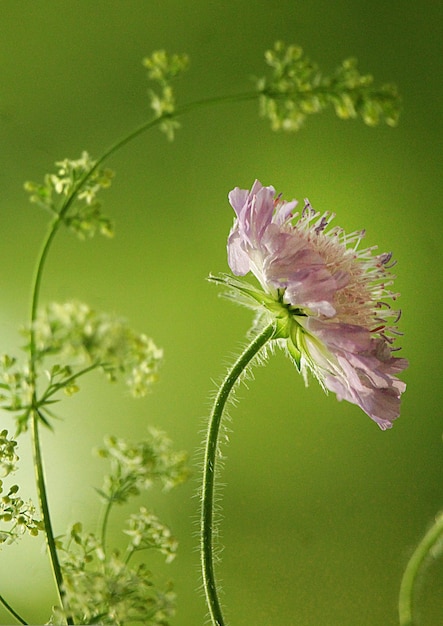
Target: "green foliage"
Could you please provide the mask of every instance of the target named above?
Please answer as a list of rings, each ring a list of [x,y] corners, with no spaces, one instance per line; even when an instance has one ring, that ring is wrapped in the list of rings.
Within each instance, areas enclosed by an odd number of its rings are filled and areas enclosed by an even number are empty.
[[[92,160],[85,150],[79,160],[66,159],[55,163],[58,168],[56,174],[46,174],[43,184],[25,182],[25,190],[30,193],[30,201],[42,207],[63,221],[67,227],[81,239],[94,236],[96,232],[109,237],[113,235],[113,222],[101,212],[101,202],[96,198],[99,191],[110,187],[114,175],[111,170],[98,168],[96,161]]]
[[[294,45],[287,46],[281,42],[276,42],[274,48],[265,52],[265,61],[271,69],[270,77],[262,77],[255,82],[260,96],[260,105],[261,115],[269,119],[273,130],[298,131],[308,115],[320,112],[332,104],[338,117],[342,119],[361,117],[367,125],[374,126],[383,121],[392,126],[397,125],[400,109],[400,98],[394,85],[383,85],[379,88],[374,87],[372,75],[362,75],[358,72],[356,59],[345,59],[330,77],[323,77],[317,65],[304,55],[302,48]]]

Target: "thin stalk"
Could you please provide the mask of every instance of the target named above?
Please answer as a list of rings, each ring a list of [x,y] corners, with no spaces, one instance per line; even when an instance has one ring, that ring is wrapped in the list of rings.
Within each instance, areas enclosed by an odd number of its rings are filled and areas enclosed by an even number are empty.
[[[70,383],[75,381],[82,376],[97,368],[100,364],[97,362],[95,362],[65,379],[64,378],[61,382],[49,387],[42,397],[38,400],[39,407],[44,405],[47,401],[52,396],[65,387],[67,387]]]
[[[46,540],[52,569],[61,606],[64,607],[63,596],[63,578],[57,552],[50,514],[43,466],[41,449],[39,431],[39,422],[40,418],[37,410],[32,411],[31,425],[31,429],[33,448],[34,464],[39,502],[45,529]],[[73,624],[72,620],[68,617],[67,624]]]
[[[31,435],[33,450],[34,467],[39,503],[45,530],[46,542],[57,591],[61,607],[63,607],[63,578],[57,552],[51,519],[44,473],[39,431],[40,414],[38,409],[39,403],[37,398],[36,383],[37,378],[36,363],[37,353],[36,349],[34,324],[36,319],[43,271],[47,256],[53,240],[62,221],[57,217],[51,224],[40,254],[34,279],[31,305],[30,360],[30,378],[34,389],[32,402],[33,408],[31,415]],[[72,619],[67,616],[67,624],[73,624]]]
[[[202,99],[178,107],[174,113],[163,115],[150,120],[142,124],[133,131],[109,147],[98,159],[93,166],[78,183],[73,189],[50,226],[47,237],[43,244],[35,274],[31,308],[31,322],[35,322],[38,306],[43,272],[47,257],[52,243],[64,217],[81,189],[98,167],[112,155],[143,133],[160,124],[166,119],[174,119],[184,114],[200,108],[217,104],[226,104],[255,99],[261,94],[255,91],[240,94]],[[35,339],[33,329],[31,325],[31,371],[35,374],[34,360],[35,356]]]
[[[435,522],[425,535],[414,551],[408,563],[402,578],[399,595],[399,616],[400,626],[412,626],[414,622],[413,619],[413,591],[415,582],[419,571],[423,563],[435,545],[443,537],[443,513],[440,513],[437,517]]]
[[[209,98],[198,100],[178,107],[173,113],[163,115],[150,120],[144,123],[129,134],[116,142],[102,154],[88,174],[86,178],[80,181],[80,186],[84,184],[89,176],[94,171],[107,159],[127,144],[148,130],[160,124],[167,119],[174,119],[192,111],[209,106],[220,104],[227,104],[255,99],[260,96],[260,92],[254,91],[240,94]]]
[[[201,562],[204,588],[208,607],[213,626],[224,626],[225,624],[219,598],[214,570],[214,553],[213,540],[214,518],[214,495],[219,432],[222,418],[226,404],[235,385],[248,366],[274,334],[275,330],[274,324],[271,323],[257,336],[238,358],[227,374],[218,391],[210,417],[206,439],[203,472],[201,522],[200,532],[201,546]]]
[[[20,623],[24,625],[28,624],[9,604],[0,594],[0,602],[7,611]]]
[[[97,168],[112,155],[134,139],[151,128],[160,124],[167,118],[171,119],[201,107],[256,98],[260,95],[256,91],[251,93],[207,99],[193,102],[177,109],[174,113],[149,120],[115,143],[106,151],[102,155],[73,189],[50,225],[39,256],[34,277],[31,302],[30,327],[30,380],[34,388],[32,405],[33,409],[31,419],[31,434],[33,445],[34,464],[39,500],[44,524],[49,555],[60,601],[63,607],[63,579],[55,543],[51,520],[44,474],[39,432],[39,404],[36,387],[37,377],[37,355],[34,326],[37,317],[43,273],[48,255],[53,241],[61,225],[66,214],[80,190]],[[104,534],[106,529],[108,510],[105,517]],[[72,624],[72,619],[67,617],[68,624]]]
[[[103,551],[106,552],[106,538],[107,528],[109,517],[109,516],[111,509],[113,503],[111,499],[109,499],[106,505],[105,511],[104,512],[101,533],[101,542]]]

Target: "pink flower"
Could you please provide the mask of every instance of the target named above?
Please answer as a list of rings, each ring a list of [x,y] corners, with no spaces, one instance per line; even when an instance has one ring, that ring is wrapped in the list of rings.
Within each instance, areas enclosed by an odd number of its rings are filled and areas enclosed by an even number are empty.
[[[325,390],[333,391],[339,400],[344,399],[361,407],[383,430],[391,427],[400,410],[400,396],[407,386],[394,375],[407,368],[407,360],[393,356],[395,338],[399,334],[395,325],[400,317],[385,300],[398,297],[389,288],[393,283],[391,254],[374,254],[375,248],[357,249],[365,232],[355,232],[349,235],[339,228],[328,228],[334,215],[316,213],[307,201],[301,213],[294,213],[297,201],[286,202],[277,196],[273,187],[263,187],[257,180],[250,191],[235,188],[228,196],[236,217],[228,239],[228,261],[233,274],[241,277],[252,271],[260,284],[261,289],[226,276],[223,281],[242,294],[242,302],[260,311],[258,316],[276,320],[275,338],[284,345],[307,383],[309,371],[315,376]]]

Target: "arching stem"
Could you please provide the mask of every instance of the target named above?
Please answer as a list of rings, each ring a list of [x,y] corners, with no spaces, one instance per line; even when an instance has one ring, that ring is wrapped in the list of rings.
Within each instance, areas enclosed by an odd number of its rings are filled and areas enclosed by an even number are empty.
[[[102,155],[71,191],[56,216],[51,223],[39,254],[32,289],[30,319],[30,339],[29,354],[30,380],[33,387],[33,395],[31,417],[31,433],[33,444],[34,463],[38,494],[45,530],[49,555],[60,601],[63,607],[63,577],[57,553],[56,544],[51,521],[43,464],[39,433],[40,419],[39,409],[40,405],[36,389],[38,375],[37,368],[38,356],[35,335],[35,325],[40,299],[41,285],[47,258],[54,239],[63,221],[65,216],[81,189],[101,164],[127,144],[148,130],[159,125],[167,118],[175,118],[192,111],[207,106],[255,99],[259,96],[259,92],[249,92],[244,94],[206,99],[193,102],[176,109],[174,113],[149,120],[115,143],[107,150]],[[67,623],[72,625],[72,619],[68,616]],[[105,534],[107,516],[103,532]]]
[[[0,604],[16,619],[19,623],[25,625],[29,624],[19,615],[9,604],[0,594]]]
[[[206,440],[203,472],[200,541],[203,582],[208,607],[213,626],[225,626],[224,620],[219,598],[214,570],[214,551],[213,540],[214,518],[214,498],[216,467],[218,448],[218,440],[223,413],[231,392],[238,381],[249,365],[275,333],[274,324],[269,324],[250,344],[238,358],[227,374],[218,391],[210,417]]]
[[[413,617],[413,597],[414,585],[419,571],[423,563],[435,545],[443,536],[443,513],[439,513],[433,525],[428,531],[416,548],[409,561],[402,578],[399,596],[399,618],[400,626],[411,626],[414,624]]]

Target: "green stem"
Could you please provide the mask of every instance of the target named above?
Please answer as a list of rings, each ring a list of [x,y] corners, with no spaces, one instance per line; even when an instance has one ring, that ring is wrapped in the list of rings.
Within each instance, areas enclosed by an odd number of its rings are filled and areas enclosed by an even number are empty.
[[[218,594],[214,571],[214,554],[213,541],[214,519],[214,495],[216,468],[216,460],[218,448],[218,439],[223,413],[231,392],[237,382],[248,366],[264,346],[275,334],[275,328],[272,322],[257,336],[238,358],[224,379],[219,389],[214,403],[209,422],[206,441],[203,471],[201,520],[200,536],[201,540],[201,562],[204,588],[208,607],[213,626],[224,626],[225,622],[223,616]]]
[[[98,167],[112,155],[145,132],[160,124],[166,119],[173,119],[197,109],[218,104],[227,104],[259,98],[260,93],[255,91],[234,95],[208,98],[192,102],[177,108],[174,113],[154,118],[144,123],[127,135],[110,146],[98,159],[93,166],[78,183],[73,189],[50,226],[47,237],[43,244],[38,263],[34,281],[31,310],[31,322],[35,321],[37,313],[43,271],[52,242],[67,212],[81,189]],[[33,330],[31,326],[31,358],[35,353],[35,346]]]
[[[50,514],[43,465],[39,431],[39,424],[40,418],[36,387],[37,375],[37,366],[36,362],[37,356],[34,325],[37,314],[41,284],[45,262],[53,240],[61,223],[59,215],[51,224],[40,254],[34,279],[33,286],[31,306],[30,359],[30,377],[33,387],[33,398],[32,402],[33,408],[31,416],[31,434],[33,449],[34,467],[40,508],[45,529],[46,542],[52,569],[61,606],[63,607],[63,578],[57,552]],[[67,623],[72,624],[72,620],[68,616]]]
[[[100,362],[95,362],[90,365],[75,373],[60,382],[50,386],[39,400],[38,402],[39,406],[44,406],[48,399],[62,389],[66,387],[72,382],[76,381],[77,379],[95,369],[100,366]]]
[[[416,548],[408,563],[402,578],[399,595],[399,616],[400,626],[413,626],[413,589],[420,568],[424,561],[443,534],[443,513],[440,513],[437,517],[434,524],[428,531]]]
[[[46,541],[53,573],[61,607],[64,607],[63,596],[63,578],[57,552],[50,514],[43,466],[41,449],[39,431],[39,423],[40,417],[38,411],[34,410],[32,413],[31,428],[33,447],[34,464],[39,502],[45,529]],[[68,616],[67,621],[68,624],[73,624],[72,620]]]
[[[34,328],[38,310],[43,273],[50,248],[67,212],[74,201],[79,191],[98,167],[113,154],[140,135],[153,127],[158,125],[167,118],[174,118],[201,107],[252,99],[257,98],[259,94],[255,92],[243,94],[208,99],[194,102],[179,108],[171,115],[158,117],[144,123],[122,139],[118,141],[107,150],[102,155],[72,190],[55,218],[51,223],[39,256],[34,277],[31,302],[30,347],[30,380],[34,388],[32,404],[33,408],[31,421],[32,425],[31,432],[33,444],[34,463],[38,494],[45,530],[50,559],[60,601],[63,607],[63,578],[57,553],[50,515],[42,458],[39,434],[39,404],[36,387],[37,379],[37,354]],[[109,509],[105,515],[105,524],[103,528],[103,536],[106,531],[106,526]],[[67,620],[68,624],[72,624],[72,620],[68,616]]]
[[[112,505],[113,504],[112,499],[109,499],[106,505],[105,511],[104,512],[101,533],[101,542],[103,551],[106,552],[106,537],[108,521]]]
[[[259,97],[260,93],[256,91],[239,94],[209,98],[198,100],[178,107],[173,113],[163,115],[150,120],[144,123],[133,131],[128,135],[119,140],[103,153],[84,179],[80,181],[79,186],[75,191],[76,194],[78,189],[84,184],[91,174],[111,156],[127,144],[148,130],[160,124],[167,119],[174,119],[192,111],[205,107],[220,104],[227,104],[256,99]]]
[[[9,613],[20,623],[24,625],[28,624],[9,604],[0,594],[0,602]]]

